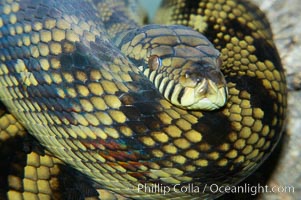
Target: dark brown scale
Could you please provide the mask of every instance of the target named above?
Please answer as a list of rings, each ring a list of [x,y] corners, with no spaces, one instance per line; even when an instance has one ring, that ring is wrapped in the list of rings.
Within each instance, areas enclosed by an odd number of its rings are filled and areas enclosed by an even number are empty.
[[[149,57],[148,65],[150,70],[153,71],[159,69],[159,68],[161,64],[160,59],[157,55],[153,55]]]

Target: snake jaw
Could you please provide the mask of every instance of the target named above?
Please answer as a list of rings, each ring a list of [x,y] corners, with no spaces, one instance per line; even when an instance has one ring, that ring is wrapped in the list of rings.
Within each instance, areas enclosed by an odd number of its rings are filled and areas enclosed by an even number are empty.
[[[188,87],[184,88],[184,92],[180,100],[181,104],[181,106],[185,107],[186,109],[197,110],[207,110],[209,111],[221,108],[222,107],[226,104],[228,95],[228,90],[226,86],[227,85],[219,85],[214,82],[211,80],[207,79],[203,79],[196,87],[192,88],[193,87]]]
[[[179,78],[179,83],[183,88],[181,93],[179,93],[178,101],[181,106],[186,109],[201,110],[206,110],[210,111],[213,110],[218,109],[224,106],[227,100],[228,93],[226,81],[224,76],[220,70],[221,65],[221,61],[215,63],[215,61],[219,61],[219,57],[214,57],[210,58],[204,58],[200,61],[196,62],[192,62],[187,65],[183,75]]]

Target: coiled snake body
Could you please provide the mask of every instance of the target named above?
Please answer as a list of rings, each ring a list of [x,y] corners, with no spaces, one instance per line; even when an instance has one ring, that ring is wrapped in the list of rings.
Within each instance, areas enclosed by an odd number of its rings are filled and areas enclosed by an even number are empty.
[[[130,1],[67,1],[43,0],[37,1],[23,0],[19,1],[1,1],[0,35],[0,98],[3,105],[0,114],[1,148],[8,152],[4,147],[9,137],[24,134],[25,129],[46,148],[45,155],[37,156],[39,150],[30,149],[31,155],[25,162],[24,179],[32,177],[44,177],[44,165],[35,163],[47,163],[49,152],[105,188],[126,197],[140,199],[164,199],[174,197],[184,199],[213,198],[218,195],[208,192],[182,192],[175,185],[191,186],[203,188],[208,184],[228,185],[236,184],[256,169],[272,150],[279,139],[285,117],[286,107],[286,81],[268,23],[260,10],[249,2],[237,0],[224,0],[192,1],[176,0],[164,1],[157,15],[162,23],[186,25],[204,34],[220,52],[214,49],[208,40],[190,29],[182,26],[165,26],[149,25],[138,29],[137,9]],[[41,193],[51,196],[45,180],[38,182],[29,192],[25,190],[31,181],[25,181],[17,187],[11,180],[21,180],[9,170],[5,176],[8,180],[7,194],[10,199],[14,194],[26,199],[33,195],[42,199]],[[200,101],[193,89],[183,90],[184,86],[195,88],[206,85],[206,101],[205,110],[199,109],[191,100]],[[165,194],[138,189],[138,183],[150,188],[156,185],[174,188]],[[220,96],[210,96],[212,91],[217,92]],[[36,167],[35,176],[29,173]]]

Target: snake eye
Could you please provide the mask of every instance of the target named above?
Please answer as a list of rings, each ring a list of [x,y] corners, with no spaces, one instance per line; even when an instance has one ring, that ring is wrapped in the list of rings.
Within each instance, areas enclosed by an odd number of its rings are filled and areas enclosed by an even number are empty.
[[[151,55],[148,60],[148,65],[150,70],[152,71],[156,70],[161,67],[162,63],[161,58],[160,60],[159,56],[155,55]]]

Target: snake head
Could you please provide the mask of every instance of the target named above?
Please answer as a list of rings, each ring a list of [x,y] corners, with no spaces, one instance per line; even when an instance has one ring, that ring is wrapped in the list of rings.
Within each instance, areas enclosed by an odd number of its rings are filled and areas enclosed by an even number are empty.
[[[220,69],[222,62],[220,57],[218,57],[215,62],[213,58],[204,59],[199,62],[188,62],[186,65],[190,67],[185,66],[182,74],[179,79],[178,83],[182,89],[178,96],[177,101],[181,103],[180,106],[184,107],[188,109],[205,110],[214,110],[224,106],[227,100],[228,90],[226,85],[226,81]]]
[[[222,64],[219,51],[215,49],[211,42],[203,35],[187,27],[182,26],[148,25],[124,35],[124,38],[119,40],[121,50],[130,58],[132,62],[138,66],[141,71],[155,86],[163,96],[173,104],[184,109],[203,110],[215,110],[225,105],[228,93],[225,79],[221,71]]]
[[[148,62],[148,67],[145,74],[146,74],[164,96],[167,99],[173,104],[186,109],[201,110],[214,110],[224,106],[227,100],[228,92],[225,78],[220,70],[222,63],[221,56],[216,56],[204,57],[200,59],[191,59],[184,56],[181,62],[179,62],[179,57],[176,62],[172,62],[168,65],[164,64],[164,58],[161,59],[158,55],[150,55]]]

